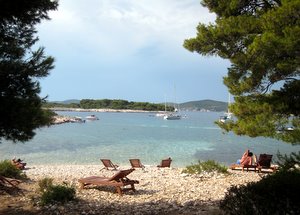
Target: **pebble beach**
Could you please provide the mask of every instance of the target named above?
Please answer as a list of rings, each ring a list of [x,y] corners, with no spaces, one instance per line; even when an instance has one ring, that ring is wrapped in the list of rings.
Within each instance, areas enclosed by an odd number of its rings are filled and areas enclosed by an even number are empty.
[[[128,178],[139,181],[135,192],[131,191],[127,192],[122,196],[118,195],[113,187],[97,187],[93,186],[81,190],[78,181],[79,178],[91,176],[93,175],[110,177],[117,172],[103,169],[101,165],[39,165],[33,166],[24,171],[32,184],[37,187],[37,181],[46,177],[50,177],[54,179],[54,183],[60,184],[65,183],[76,187],[76,200],[62,205],[35,206],[36,213],[47,214],[223,214],[219,207],[219,202],[225,195],[227,189],[234,185],[239,185],[254,181],[261,180],[261,175],[254,172],[230,171],[229,175],[205,173],[200,175],[191,175],[183,173],[181,168],[158,168],[154,166],[146,166],[145,170],[137,169],[130,174]],[[127,169],[131,167],[125,166],[120,169]],[[30,197],[22,197],[26,199]]]

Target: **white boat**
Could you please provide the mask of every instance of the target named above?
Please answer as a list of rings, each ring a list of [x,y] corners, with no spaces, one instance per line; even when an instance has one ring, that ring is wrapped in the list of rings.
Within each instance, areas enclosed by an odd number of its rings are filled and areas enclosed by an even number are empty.
[[[154,116],[158,117],[162,117],[166,116],[166,115],[165,111],[164,113],[156,113],[156,115]]]
[[[220,122],[224,123],[228,120],[231,120],[232,119],[232,115],[234,115],[229,111],[230,99],[230,95],[229,93],[228,102],[228,108],[226,114],[225,112],[223,116],[220,116],[219,121]]]
[[[165,120],[180,120],[181,119],[181,115],[172,113],[168,114],[167,113],[164,117]]]
[[[222,116],[220,116],[219,121],[223,123],[224,123],[228,120],[232,119],[232,113],[226,113]]]
[[[165,120],[180,120],[182,118],[180,114],[179,113],[179,104],[177,104],[178,108],[176,108],[176,89],[175,92],[175,99],[174,108],[174,112],[170,113],[166,113],[164,117]]]
[[[91,116],[87,116],[86,119],[91,121],[98,120],[100,119],[94,115],[89,115]]]

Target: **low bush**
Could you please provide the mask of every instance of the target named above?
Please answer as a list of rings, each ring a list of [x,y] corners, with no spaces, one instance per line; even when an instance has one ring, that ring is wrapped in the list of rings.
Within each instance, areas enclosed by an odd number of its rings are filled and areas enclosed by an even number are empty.
[[[64,185],[54,185],[52,186],[44,192],[43,193],[41,197],[41,202],[43,205],[56,202],[60,202],[62,203],[76,199],[75,198],[75,188],[66,186]]]
[[[76,191],[74,187],[66,184],[58,185],[53,185],[53,179],[51,178],[44,178],[38,182],[39,188],[40,193],[41,191],[41,204],[44,205],[57,202],[64,203],[68,201],[74,200],[75,198]]]
[[[236,215],[257,214],[300,214],[299,194],[300,190],[300,176],[299,172],[291,171],[287,172],[281,171],[271,175],[270,175],[255,183],[253,182],[246,185],[239,186],[234,186],[230,188],[224,199],[220,204],[220,208],[228,214]]]
[[[53,187],[53,179],[51,178],[45,177],[45,178],[38,181],[39,191],[42,193],[46,192],[52,185]]]
[[[216,172],[226,174],[228,173],[227,167],[222,165],[217,162],[213,160],[208,160],[203,162],[199,161],[198,160],[198,164],[193,164],[189,166],[188,166],[182,171],[183,173],[194,174],[199,174],[203,172]]]
[[[26,178],[26,175],[22,173],[22,171],[16,167],[16,166],[12,164],[10,160],[4,160],[0,162],[0,175],[6,177],[20,179]]]
[[[277,154],[278,160],[279,169],[283,170],[284,171],[294,170],[297,171],[297,170],[300,171],[300,151],[298,152],[293,152],[289,155],[283,155],[279,153]]]

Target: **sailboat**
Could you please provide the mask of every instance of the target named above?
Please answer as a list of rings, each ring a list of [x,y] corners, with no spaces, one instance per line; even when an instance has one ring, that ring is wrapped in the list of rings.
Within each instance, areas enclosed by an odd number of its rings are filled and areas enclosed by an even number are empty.
[[[167,120],[180,120],[181,118],[181,116],[178,112],[179,108],[179,104],[177,109],[176,106],[176,89],[174,86],[175,90],[175,97],[174,108],[174,112],[166,114],[165,113],[164,119]]]
[[[231,97],[229,92],[228,101],[228,105],[227,112],[225,112],[223,116],[220,116],[219,121],[219,122],[224,123],[228,120],[231,120],[232,118],[232,114],[229,109],[230,103],[230,97]]]
[[[164,118],[166,120],[177,120],[181,119],[181,115],[177,113],[178,111],[175,107],[174,113],[170,113],[165,115]]]

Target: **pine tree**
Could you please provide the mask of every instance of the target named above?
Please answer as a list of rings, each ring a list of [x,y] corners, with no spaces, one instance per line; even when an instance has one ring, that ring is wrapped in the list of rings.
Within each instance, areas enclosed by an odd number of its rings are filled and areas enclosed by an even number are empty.
[[[28,1],[10,0],[0,0],[0,93],[0,139],[5,139],[15,141],[26,141],[30,139],[34,136],[34,129],[51,124],[51,112],[46,111],[41,108],[44,99],[39,96],[40,91],[39,78],[46,77],[54,66],[54,58],[44,55],[44,48],[32,49],[33,45],[38,41],[35,25],[45,19],[49,19],[47,12],[56,9],[58,5],[58,1],[44,0],[32,0]]]
[[[247,135],[251,137],[264,136],[278,139],[295,144],[300,144],[300,76],[300,0],[203,0],[201,4],[217,15],[215,23],[206,25],[200,23],[197,28],[197,37],[185,40],[184,47],[189,50],[204,55],[215,55],[230,61],[231,65],[223,82],[229,89],[230,93],[234,95],[235,101],[229,108],[235,114],[236,120],[218,125],[227,131],[233,131],[239,135]]]

